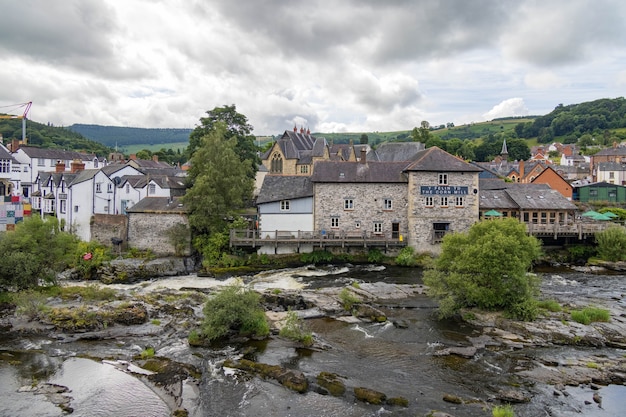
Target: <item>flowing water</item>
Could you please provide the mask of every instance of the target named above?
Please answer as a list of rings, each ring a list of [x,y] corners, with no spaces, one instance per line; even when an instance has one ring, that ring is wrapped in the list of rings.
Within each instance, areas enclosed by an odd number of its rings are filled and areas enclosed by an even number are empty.
[[[289,342],[275,338],[242,346],[228,346],[213,350],[189,348],[184,340],[166,340],[151,336],[135,340],[112,340],[93,342],[65,342],[43,339],[3,339],[0,343],[0,416],[60,416],[64,413],[44,396],[18,390],[34,381],[45,381],[69,387],[75,416],[167,416],[171,413],[162,396],[139,378],[124,372],[119,362],[105,362],[75,357],[88,354],[129,360],[147,345],[158,346],[157,354],[198,366],[203,370],[201,379],[195,383],[186,383],[183,389],[184,405],[192,416],[421,416],[432,410],[439,410],[458,417],[491,416],[489,407],[500,403],[493,398],[500,389],[515,387],[531,397],[530,403],[513,406],[517,417],[552,416],[626,417],[626,387],[614,385],[600,388],[602,407],[591,401],[594,392],[589,386],[567,387],[568,396],[554,396],[554,387],[537,383],[529,384],[514,373],[536,359],[565,360],[588,354],[606,357],[623,357],[626,352],[612,348],[588,348],[564,347],[482,350],[471,359],[433,356],[435,351],[447,346],[468,346],[468,337],[478,336],[479,332],[470,326],[436,319],[434,302],[422,294],[406,299],[382,302],[378,306],[391,321],[379,324],[318,318],[306,320],[307,326],[327,345],[326,349],[297,349]],[[258,289],[343,287],[353,283],[376,282],[407,284],[421,283],[420,273],[409,269],[372,267],[304,268],[268,272],[244,280]],[[580,304],[611,303],[623,307],[626,290],[626,276],[588,274],[566,271],[544,271],[542,293],[548,297]],[[346,383],[347,393],[340,398],[320,394],[314,388],[305,394],[296,394],[269,380],[243,376],[221,366],[225,357],[241,357],[245,347],[249,359],[300,370],[313,382],[320,371],[339,374]],[[409,400],[409,407],[370,405],[355,400],[351,390],[356,387],[365,387],[383,392],[389,397],[403,397]],[[169,286],[174,288],[225,285],[224,281],[189,276],[155,281],[149,285],[120,288],[148,291],[156,287]],[[476,400],[474,404],[456,405],[442,400],[445,393]]]

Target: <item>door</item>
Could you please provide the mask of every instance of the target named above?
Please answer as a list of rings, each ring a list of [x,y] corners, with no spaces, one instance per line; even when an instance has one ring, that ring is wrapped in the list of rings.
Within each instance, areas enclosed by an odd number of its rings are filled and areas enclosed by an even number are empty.
[[[398,239],[399,237],[399,227],[400,229],[399,223],[394,223],[396,222],[392,223],[392,239]]]

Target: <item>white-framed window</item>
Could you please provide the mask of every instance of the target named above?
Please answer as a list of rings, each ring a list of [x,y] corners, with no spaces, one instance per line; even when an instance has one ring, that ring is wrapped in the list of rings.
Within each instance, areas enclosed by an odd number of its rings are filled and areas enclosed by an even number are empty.
[[[45,159],[41,158],[37,158],[37,165],[40,166],[45,166]]]
[[[11,172],[10,161],[11,160],[2,159],[4,160],[0,160],[0,172],[4,173],[8,173]]]
[[[290,209],[290,200],[284,200],[280,201],[280,211],[289,211]]]
[[[438,185],[448,185],[448,174],[446,173],[439,173],[438,176]]]
[[[128,194],[130,191],[130,185],[127,183],[125,186],[125,192]]]
[[[377,221],[373,223],[373,232],[376,234],[382,234],[383,226],[382,222]]]
[[[50,167],[55,167],[56,165],[56,161],[53,159],[51,159],[49,165],[50,163]]]
[[[433,207],[434,205],[434,198],[431,196],[426,196],[425,199],[425,206],[428,207]]]
[[[383,209],[386,210],[391,210],[393,209],[392,200],[390,199],[384,199],[383,205]]]
[[[101,183],[96,183],[96,188],[95,192],[97,193],[101,193],[102,192],[101,187]]]
[[[309,169],[308,165],[301,165],[300,168],[300,173],[303,174],[308,174],[308,167]]]
[[[441,199],[441,207],[448,207],[448,197],[446,196],[442,196]]]
[[[61,200],[59,200],[59,209],[60,213],[66,213],[66,209],[67,201],[63,199]]]
[[[148,193],[149,195],[153,195],[156,194],[156,185],[154,184],[149,184],[148,189]]]
[[[108,183],[107,186],[107,193],[112,193],[113,191],[113,185],[112,183]]]
[[[461,207],[465,206],[465,197],[463,196],[456,196],[455,199],[455,206],[457,207]]]
[[[354,208],[354,204],[353,199],[349,198],[345,198],[347,199],[344,199],[344,210],[353,210]]]
[[[339,217],[331,217],[331,228],[338,228],[339,226]]]

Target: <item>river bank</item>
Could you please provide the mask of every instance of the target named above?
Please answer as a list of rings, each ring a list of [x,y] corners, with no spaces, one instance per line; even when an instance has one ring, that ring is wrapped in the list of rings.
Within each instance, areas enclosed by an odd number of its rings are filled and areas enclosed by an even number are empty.
[[[30,317],[5,308],[2,314],[2,361],[16,361],[32,348],[23,342],[35,343],[37,352],[63,351],[62,355],[95,359],[144,382],[177,415],[204,415],[198,405],[207,383],[207,372],[217,378],[233,378],[248,382],[250,378],[266,378],[278,385],[280,379],[234,370],[233,365],[244,360],[298,371],[307,383],[307,395],[324,395],[342,404],[363,403],[364,410],[371,405],[356,393],[365,388],[397,401],[386,406],[392,414],[414,413],[416,400],[392,384],[368,383],[336,369],[331,363],[313,372],[306,367],[297,370],[289,364],[291,355],[332,356],[339,347],[330,330],[344,322],[366,331],[389,332],[392,328],[401,339],[409,336],[420,324],[402,315],[414,308],[434,310],[419,279],[387,281],[378,275],[386,269],[380,266],[358,267],[348,265],[328,268],[305,267],[222,279],[188,276],[153,279],[132,284],[102,285],[116,294],[107,300],[85,300],[85,294],[67,298],[60,295],[46,298],[44,304],[65,319],[53,321],[45,315]],[[508,354],[511,368],[505,371],[511,379],[497,387],[484,387],[477,393],[447,385],[446,392],[421,389],[428,398],[419,401],[435,404],[456,416],[489,415],[485,410],[501,402],[531,403],[537,400],[536,386],[552,387],[551,395],[565,402],[574,387],[600,392],[602,387],[624,386],[626,371],[624,352],[626,337],[624,301],[622,292],[600,291],[573,296],[573,283],[559,283],[558,274],[552,274],[545,293],[566,307],[560,312],[547,313],[534,323],[514,322],[499,315],[474,312],[471,320],[446,324],[465,336],[428,343],[428,356],[450,371],[477,366],[489,355]],[[245,283],[264,295],[264,305],[272,325],[273,354],[259,353],[258,344],[242,342],[208,349],[191,347],[187,342],[189,332],[200,325],[203,305],[208,294],[235,283]],[[288,308],[296,310],[314,329],[315,344],[311,349],[277,336],[278,330]],[[582,325],[571,320],[568,310],[591,304],[609,309],[610,322]],[[44,374],[21,395],[48,395],[51,401],[73,409],[73,403],[60,401],[63,392],[44,394],[50,388]],[[341,396],[334,397],[318,378],[322,371],[335,376],[346,388]],[[361,300],[361,314],[351,315],[343,307],[340,294],[345,288]],[[540,349],[557,346],[577,348],[566,354],[536,355]],[[592,392],[579,405],[597,405]],[[64,286],[93,285],[89,283],[66,281]],[[225,360],[231,360],[230,367],[224,367]],[[591,288],[594,275],[588,274]],[[215,367],[207,369],[207,360]],[[91,321],[79,319],[91,316]]]

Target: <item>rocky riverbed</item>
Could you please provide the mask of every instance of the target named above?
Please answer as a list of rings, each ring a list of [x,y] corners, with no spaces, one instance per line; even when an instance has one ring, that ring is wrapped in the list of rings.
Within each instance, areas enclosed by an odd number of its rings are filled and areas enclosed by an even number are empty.
[[[188,387],[200,384],[203,375],[202,360],[214,354],[209,350],[195,350],[186,344],[188,333],[201,324],[203,304],[209,295],[225,285],[246,284],[262,293],[267,316],[272,326],[272,338],[278,338],[278,332],[289,310],[295,311],[304,319],[324,318],[353,323],[389,323],[400,330],[412,324],[386,316],[386,307],[402,305],[407,300],[424,295],[426,289],[420,284],[371,282],[310,288],[292,277],[315,277],[319,270],[310,266],[297,270],[275,271],[242,278],[217,279],[185,276],[146,280],[132,284],[99,284],[98,288],[114,289],[114,294],[104,299],[87,300],[84,296],[53,296],[41,301],[46,307],[32,310],[17,310],[9,305],[3,305],[0,326],[5,340],[33,337],[50,340],[55,345],[86,341],[104,348],[74,352],[78,356],[90,357],[105,361],[143,381],[160,396],[174,415],[193,415],[194,403],[197,399],[197,390]],[[570,388],[584,386],[593,388],[626,384],[626,314],[623,294],[618,293],[605,297],[577,297],[556,292],[549,295],[565,307],[560,312],[547,312],[533,323],[508,320],[499,314],[472,311],[460,325],[471,325],[474,330],[471,336],[434,346],[432,355],[453,367],[460,361],[473,360],[487,352],[512,352],[520,357],[510,372],[526,383],[493,389],[494,395],[482,398],[470,397],[458,392],[440,392],[441,399],[456,406],[461,416],[478,406],[488,408],[500,402],[523,403],[531,401],[533,394],[527,387],[537,384],[552,385],[554,397],[566,397]],[[386,405],[394,409],[403,409],[410,399],[361,384],[331,370],[310,376],[301,371],[248,359],[241,349],[230,350],[228,354],[221,360],[222,373],[241,372],[242,379],[252,377],[270,379],[298,393],[312,391],[346,400]],[[72,411],[71,396],[64,387],[43,382],[21,388],[24,394],[43,395],[67,413]],[[572,320],[568,311],[591,304],[607,309],[611,320],[583,325]],[[589,347],[566,356],[540,357],[527,356],[524,352],[552,346]],[[351,314],[344,309],[341,293],[346,289],[359,300]],[[314,333],[316,343],[307,349],[321,351],[334,348],[321,333]],[[2,345],[0,360],[9,361],[20,352]],[[66,280],[61,283],[65,286],[93,286],[97,284]],[[285,339],[284,344],[293,348],[304,348]],[[590,396],[586,401],[599,403],[600,397]],[[332,273],[340,276],[343,267],[338,267]]]

